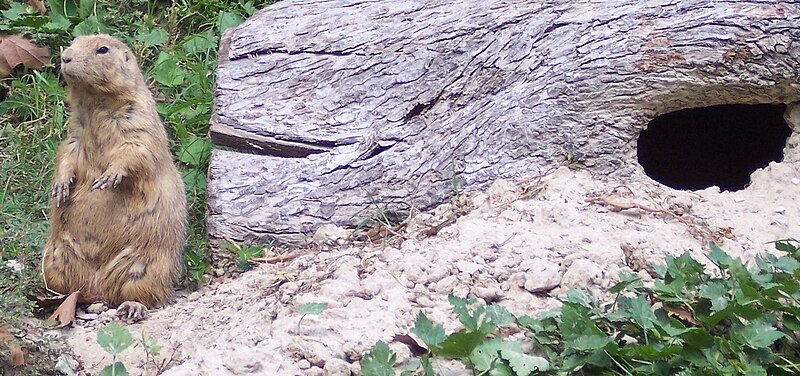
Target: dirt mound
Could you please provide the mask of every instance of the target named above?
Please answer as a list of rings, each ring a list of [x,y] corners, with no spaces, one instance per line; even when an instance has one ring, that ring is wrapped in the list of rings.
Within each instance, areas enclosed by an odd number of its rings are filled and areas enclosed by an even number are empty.
[[[497,181],[486,191],[468,197],[473,209],[431,237],[423,234],[434,225],[445,222],[454,207],[448,204],[429,214],[419,214],[409,224],[403,238],[369,246],[342,246],[306,253],[285,264],[261,266],[234,279],[214,283],[179,298],[175,304],[152,312],[149,320],[128,326],[135,338],[151,334],[163,346],[162,357],[173,359],[165,375],[347,375],[359,369],[360,356],[378,340],[389,341],[395,334],[407,333],[420,310],[451,332],[459,324],[447,301],[448,294],[477,296],[487,301],[499,301],[515,315],[532,314],[558,305],[557,296],[573,286],[601,291],[615,282],[619,271],[635,271],[648,280],[648,268],[667,254],[678,255],[687,250],[701,260],[707,240],[714,239],[731,255],[749,258],[773,248],[767,242],[800,234],[800,201],[795,199],[800,188],[800,162],[790,162],[776,163],[754,173],[752,185],[742,191],[721,193],[715,188],[692,192],[674,191],[641,176],[622,180],[561,167],[538,179],[516,183]],[[94,373],[112,360],[95,344],[96,332],[112,315],[102,312],[96,319],[85,322],[65,332],[77,358],[87,372]],[[144,351],[138,346],[123,353],[121,360],[136,374],[152,374],[152,368],[146,369]],[[326,302],[329,308],[320,315],[305,317],[300,325],[297,307],[307,302]],[[446,374],[468,374],[456,364],[442,363],[440,370]],[[410,353],[399,344],[392,344],[400,362],[407,361]]]

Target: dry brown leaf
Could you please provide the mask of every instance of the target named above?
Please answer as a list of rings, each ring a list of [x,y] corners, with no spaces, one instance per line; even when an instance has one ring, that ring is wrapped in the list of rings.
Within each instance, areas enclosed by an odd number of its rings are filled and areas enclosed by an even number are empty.
[[[696,320],[691,312],[682,308],[669,306],[663,306],[668,315],[672,317],[676,317],[685,324],[689,324],[693,326],[699,326],[700,322]]]
[[[45,14],[47,13],[47,9],[45,5],[43,0],[28,0],[27,3],[30,6],[36,9],[41,14]]]
[[[391,342],[402,343],[408,346],[413,355],[419,357],[428,352],[428,350],[423,346],[414,338],[408,335],[398,334],[393,337]]]
[[[76,307],[80,297],[80,291],[76,291],[69,295],[55,311],[50,317],[49,320],[58,321],[59,325],[57,327],[61,328],[69,325],[74,322],[76,314]]]
[[[0,35],[0,77],[5,77],[11,74],[17,66],[23,65],[31,69],[39,69],[45,64],[50,62],[49,51],[45,48],[36,46],[32,42],[21,35]]]
[[[0,325],[0,344],[5,344],[9,350],[11,354],[12,360],[12,367],[16,368],[24,365],[27,352],[26,350],[12,343],[14,337],[4,326]]]

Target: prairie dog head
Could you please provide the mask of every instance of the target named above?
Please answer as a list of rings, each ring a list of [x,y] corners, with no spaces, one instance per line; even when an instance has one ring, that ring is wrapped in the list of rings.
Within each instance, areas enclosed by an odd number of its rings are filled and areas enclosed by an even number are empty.
[[[103,34],[87,35],[77,37],[69,47],[61,52],[61,71],[67,83],[73,87],[79,87],[83,90],[111,94],[132,92],[142,79],[136,59],[132,52],[126,45],[110,36]]]

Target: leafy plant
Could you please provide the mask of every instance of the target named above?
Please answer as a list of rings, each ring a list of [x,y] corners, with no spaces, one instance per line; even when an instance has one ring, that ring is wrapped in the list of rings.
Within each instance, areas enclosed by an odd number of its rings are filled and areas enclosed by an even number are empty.
[[[570,290],[562,300],[562,307],[537,318],[527,316],[515,317],[495,304],[486,306],[473,299],[450,297],[450,302],[464,328],[448,336],[441,325],[435,325],[423,314],[419,313],[412,332],[424,342],[426,350],[405,374],[415,371],[432,376],[431,357],[459,358],[470,368],[481,374],[502,375],[554,374],[619,375],[779,375],[800,373],[800,347],[797,338],[800,327],[800,283],[796,280],[800,272],[800,242],[790,239],[774,242],[781,255],[766,254],[755,258],[751,265],[731,257],[714,244],[708,257],[716,268],[712,274],[686,253],[677,258],[666,256],[665,265],[656,268],[657,275],[652,286],[645,286],[636,274],[622,274],[619,282],[608,291],[617,295],[612,303],[605,305],[577,290]],[[362,361],[364,375],[396,374],[392,368],[396,356],[380,341]],[[504,338],[502,326],[511,326],[526,333],[523,339]]]
[[[266,248],[262,246],[243,246],[230,242],[225,242],[224,247],[236,255],[235,265],[239,271],[245,271],[250,269],[252,265],[252,259],[263,256]]]
[[[115,323],[111,323],[97,332],[97,342],[106,352],[112,356],[112,363],[101,370],[99,376],[124,376],[129,375],[123,363],[116,361],[117,355],[134,343],[132,336],[128,330]]]

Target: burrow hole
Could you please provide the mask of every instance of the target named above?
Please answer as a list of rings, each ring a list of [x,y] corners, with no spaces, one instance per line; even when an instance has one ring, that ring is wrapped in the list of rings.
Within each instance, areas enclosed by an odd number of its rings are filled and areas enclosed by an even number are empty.
[[[750,176],[756,169],[766,167],[771,161],[783,161],[783,150],[792,131],[783,118],[786,106],[782,104],[763,104],[755,105],[731,104],[681,110],[659,116],[650,122],[647,128],[642,131],[638,140],[637,156],[639,162],[649,177],[674,189],[697,190],[717,186],[724,191],[735,191],[745,188],[750,182]]]

